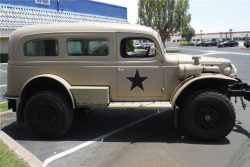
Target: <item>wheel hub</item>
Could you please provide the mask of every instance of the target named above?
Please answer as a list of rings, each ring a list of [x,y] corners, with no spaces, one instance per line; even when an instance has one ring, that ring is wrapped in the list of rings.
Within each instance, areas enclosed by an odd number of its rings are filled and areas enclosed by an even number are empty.
[[[195,118],[196,116],[196,121],[201,127],[206,128],[212,128],[218,123],[219,119],[219,115],[217,111],[213,108],[209,107],[201,107],[197,112]]]
[[[36,111],[36,117],[37,121],[41,124],[40,125],[46,128],[49,128],[54,126],[58,118],[58,117],[57,113],[55,109],[49,106],[45,106],[40,108]]]
[[[206,115],[205,118],[205,120],[209,122],[211,120],[211,116],[210,115]]]

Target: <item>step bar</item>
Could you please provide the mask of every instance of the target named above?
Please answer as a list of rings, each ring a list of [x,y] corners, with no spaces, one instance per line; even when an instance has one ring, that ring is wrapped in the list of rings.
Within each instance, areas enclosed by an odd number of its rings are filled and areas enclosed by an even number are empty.
[[[108,105],[108,108],[113,109],[173,109],[171,104],[169,103],[171,102],[113,102]]]

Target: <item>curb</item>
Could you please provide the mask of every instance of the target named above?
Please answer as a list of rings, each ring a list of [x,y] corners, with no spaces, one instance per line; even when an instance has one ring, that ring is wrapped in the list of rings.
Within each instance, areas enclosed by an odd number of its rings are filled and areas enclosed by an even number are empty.
[[[1,129],[0,134],[0,139],[13,150],[15,151],[15,153],[25,160],[30,166],[35,167],[41,167],[43,166],[43,162],[39,160],[39,159],[26,149],[23,147],[18,143],[10,137],[4,132]]]
[[[3,101],[5,102],[0,102],[0,104],[2,104],[7,102],[9,101]]]
[[[14,113],[13,112],[12,110],[7,110],[9,111],[4,111],[0,113],[0,118],[5,117]]]

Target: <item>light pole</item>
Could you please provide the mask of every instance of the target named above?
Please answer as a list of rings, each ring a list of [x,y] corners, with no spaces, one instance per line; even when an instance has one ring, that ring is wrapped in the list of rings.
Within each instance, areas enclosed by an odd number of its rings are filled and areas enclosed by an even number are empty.
[[[201,42],[202,40],[202,30],[200,30],[201,34]]]
[[[59,12],[59,6],[60,0],[57,0],[57,12]]]
[[[230,35],[230,40],[232,40],[232,33],[233,29],[229,29]]]

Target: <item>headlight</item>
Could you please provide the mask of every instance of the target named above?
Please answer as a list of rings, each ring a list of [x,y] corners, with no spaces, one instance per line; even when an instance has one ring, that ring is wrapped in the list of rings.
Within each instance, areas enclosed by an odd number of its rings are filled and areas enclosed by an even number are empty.
[[[237,78],[237,69],[236,68],[232,63],[231,66],[233,70],[233,72],[231,72],[230,77],[235,78]]]
[[[230,67],[226,67],[224,70],[224,74],[228,76],[230,75],[232,71]]]

